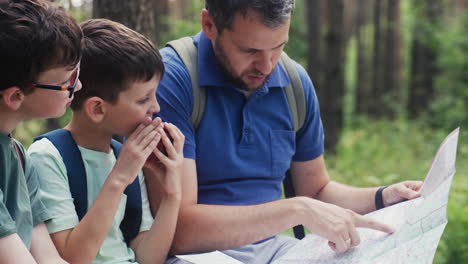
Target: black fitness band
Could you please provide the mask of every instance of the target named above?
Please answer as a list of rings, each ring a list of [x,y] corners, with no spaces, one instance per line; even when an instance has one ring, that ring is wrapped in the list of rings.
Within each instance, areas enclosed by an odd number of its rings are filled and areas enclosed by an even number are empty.
[[[385,206],[383,202],[383,196],[382,194],[384,189],[388,187],[389,186],[382,186],[376,191],[375,196],[375,206],[377,210],[384,208]]]

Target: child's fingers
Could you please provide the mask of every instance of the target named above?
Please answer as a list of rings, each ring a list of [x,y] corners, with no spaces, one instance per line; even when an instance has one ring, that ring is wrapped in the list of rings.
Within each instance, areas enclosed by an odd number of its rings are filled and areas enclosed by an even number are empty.
[[[155,148],[153,151],[153,152],[155,155],[159,160],[159,161],[165,165],[169,164],[170,160],[167,156],[162,153],[158,148]]]
[[[174,157],[175,153],[176,153],[174,148],[173,144],[164,130],[162,130],[161,132],[160,130],[161,137],[161,141],[162,139],[165,148],[168,155],[166,156],[170,157]]]
[[[155,131],[152,131],[156,133],[155,135],[150,141],[144,148],[143,151],[145,154],[145,156],[149,156],[156,148],[157,150],[157,145],[161,138],[161,135]]]
[[[138,145],[142,145],[143,141],[151,132],[155,131],[155,127],[151,124],[148,125],[140,131],[140,133],[136,135],[135,139],[135,143]],[[146,144],[143,145],[146,146]]]
[[[184,136],[176,126],[170,123],[166,123],[166,125],[165,126],[173,140],[173,143],[172,143],[174,147],[177,152],[181,152],[183,149],[184,141],[185,137]]]
[[[159,133],[157,131],[153,130],[147,134],[148,135],[144,137],[139,145],[144,152],[148,146],[152,144],[155,140]],[[152,151],[148,151],[148,156],[151,152]],[[154,147],[156,147],[155,145]],[[146,155],[146,152],[145,153]]]
[[[157,117],[150,122],[150,123],[156,127],[158,127],[161,123],[162,125],[162,121],[161,118]]]
[[[135,139],[140,132],[141,134],[141,132],[147,125],[146,123],[145,125],[143,121],[142,123],[140,123],[137,127],[130,135],[127,139],[127,141],[130,141],[135,140]]]
[[[149,125],[153,120],[149,117],[145,117],[142,121],[143,124],[145,125]]]

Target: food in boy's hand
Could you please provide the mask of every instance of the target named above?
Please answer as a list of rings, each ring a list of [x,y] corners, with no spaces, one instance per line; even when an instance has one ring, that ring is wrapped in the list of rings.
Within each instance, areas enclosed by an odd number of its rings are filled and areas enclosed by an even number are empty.
[[[162,139],[158,142],[157,148],[163,153],[163,154],[167,156],[167,152]],[[152,154],[149,156],[147,161],[150,162],[160,162],[159,160],[154,153],[150,153]],[[166,134],[172,143],[173,143],[173,139],[172,138],[167,130],[165,130]]]

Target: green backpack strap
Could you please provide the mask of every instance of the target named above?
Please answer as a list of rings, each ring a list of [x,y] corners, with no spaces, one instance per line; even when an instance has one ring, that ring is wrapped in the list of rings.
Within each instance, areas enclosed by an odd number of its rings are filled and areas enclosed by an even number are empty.
[[[175,50],[188,70],[191,79],[193,94],[193,106],[191,120],[193,126],[196,131],[203,117],[206,101],[206,87],[199,87],[198,78],[198,52],[191,37],[183,37],[183,38],[171,41],[166,44]],[[303,86],[298,72],[292,60],[283,52],[280,59],[280,62],[290,79],[290,84],[284,88],[287,98],[292,118],[294,130],[296,133],[304,126],[305,118],[306,106]],[[295,193],[292,181],[290,170],[287,170],[285,179],[283,183],[285,191],[286,197],[294,197]],[[295,226],[294,231],[295,237],[299,239],[305,238],[304,226]]]
[[[280,62],[290,79],[290,84],[284,88],[287,98],[292,118],[294,130],[297,133],[303,126],[305,121],[306,109],[306,105],[303,86],[298,72],[293,62],[286,53],[283,52],[280,58]]]
[[[174,49],[181,59],[188,71],[191,79],[193,94],[193,107],[191,117],[191,121],[196,131],[203,117],[206,101],[206,87],[200,87],[198,81],[198,55],[197,49],[191,37],[184,37],[179,39],[168,42],[166,45]],[[286,94],[292,118],[294,130],[296,132],[301,129],[305,121],[306,103],[305,105],[304,91],[300,77],[294,64],[287,54],[283,52],[280,59],[281,64],[286,71],[290,79],[290,84],[285,89]]]
[[[204,112],[206,100],[206,91],[205,87],[200,87],[198,80],[198,51],[191,37],[184,37],[179,39],[168,42],[165,46],[169,46],[175,50],[188,70],[191,79],[193,94],[193,107],[191,117],[191,121],[195,130],[197,130],[198,126],[202,120]]]

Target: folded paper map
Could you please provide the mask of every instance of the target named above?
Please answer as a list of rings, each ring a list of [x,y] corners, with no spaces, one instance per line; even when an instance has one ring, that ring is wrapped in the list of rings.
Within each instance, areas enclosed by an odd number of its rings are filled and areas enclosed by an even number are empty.
[[[314,234],[308,235],[273,264],[286,264],[290,263],[301,264],[317,263],[334,264],[365,264],[369,263],[390,264],[405,264],[432,263],[433,258],[447,221],[447,204],[450,187],[455,171],[455,162],[459,131],[458,127],[444,139],[438,150],[424,181],[419,198],[404,202],[367,214],[368,216],[394,227],[396,232],[390,235],[379,231],[363,228],[358,228],[361,239],[360,245],[340,254],[336,253],[329,248],[327,240]]]

